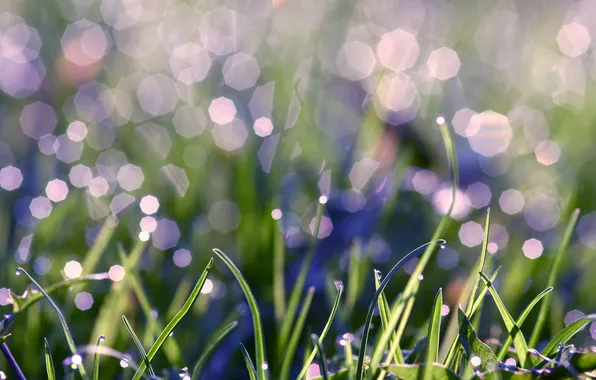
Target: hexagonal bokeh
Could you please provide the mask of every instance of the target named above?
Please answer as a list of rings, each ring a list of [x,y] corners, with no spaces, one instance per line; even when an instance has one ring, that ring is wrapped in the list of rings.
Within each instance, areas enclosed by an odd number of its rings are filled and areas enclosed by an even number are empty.
[[[576,22],[572,22],[561,27],[556,39],[559,48],[562,53],[570,57],[576,57],[581,55],[587,51],[592,41],[589,31],[584,25]]]
[[[69,124],[67,128],[67,135],[72,141],[79,142],[84,140],[87,134],[87,128],[85,124],[83,122],[79,121],[74,121]]]
[[[255,120],[253,127],[254,130],[256,135],[260,137],[265,137],[270,135],[273,131],[273,125],[270,119],[265,117],[262,117]]]
[[[105,32],[102,27],[88,20],[82,19],[68,26],[65,31],[61,39],[61,43],[65,59],[79,66],[87,66],[97,62],[103,58],[107,53],[110,47],[110,43]]]
[[[159,201],[156,197],[151,195],[147,195],[142,198],[139,205],[140,207],[142,212],[147,215],[151,215],[157,212],[159,208]]]
[[[215,123],[221,125],[229,123],[235,118],[236,114],[236,108],[232,100],[224,97],[220,97],[213,100],[208,108],[208,112],[211,120]]]
[[[45,190],[47,196],[51,201],[55,202],[59,202],[63,200],[67,197],[69,191],[67,185],[63,180],[55,179],[47,183]]]
[[[513,189],[508,189],[502,193],[499,199],[499,204],[502,211],[508,214],[512,215],[520,212],[523,208],[525,204],[525,200],[523,194],[519,190]]]
[[[466,190],[466,195],[468,199],[471,206],[476,209],[481,208],[488,206],[492,197],[492,194],[489,187],[485,183],[477,182],[470,185]]]
[[[39,197],[33,198],[30,203],[29,208],[32,216],[40,220],[45,218],[49,216],[53,208],[51,203],[49,199],[40,195]]]
[[[178,108],[175,113],[173,118],[173,122],[176,132],[181,136],[188,139],[193,138],[202,134],[207,124],[207,119],[203,110],[190,104],[188,104]]]
[[[234,151],[242,148],[248,135],[248,133],[243,121],[239,119],[233,119],[230,123],[223,125],[216,125],[213,127],[212,134],[215,142],[218,147],[227,151]]]
[[[437,176],[431,171],[422,169],[416,172],[412,178],[412,185],[415,190],[419,193],[423,195],[428,195],[434,192],[437,187],[439,182]]]
[[[443,81],[451,78],[458,74],[461,63],[457,54],[454,50],[444,47],[432,51],[426,63],[426,64],[431,76]]]
[[[69,175],[69,179],[72,185],[78,188],[83,188],[87,186],[93,177],[92,172],[90,168],[84,165],[79,164],[71,168]]]
[[[141,109],[150,115],[155,116],[162,115],[174,111],[179,99],[178,91],[177,90],[173,78],[160,73],[145,77],[141,82],[137,90],[137,96]]]
[[[170,67],[175,78],[181,82],[189,85],[203,81],[207,76],[211,66],[211,60],[208,53],[204,48],[197,44],[188,42],[190,43],[185,43],[175,48],[169,61]]]
[[[468,108],[462,108],[457,111],[452,119],[452,124],[455,131],[458,135],[465,137],[467,136],[467,129],[469,124],[472,117],[478,113]]]
[[[577,226],[577,233],[580,240],[582,244],[590,248],[596,248],[596,211],[588,214],[581,217]]]
[[[260,74],[260,69],[256,60],[252,55],[242,52],[240,52],[227,58],[222,69],[225,83],[229,86],[237,90],[243,90],[254,86]]]
[[[585,313],[580,310],[575,309],[566,313],[564,320],[565,326],[567,326],[580,319],[584,317],[585,317]]]
[[[550,140],[545,140],[538,143],[535,149],[536,160],[543,165],[547,166],[555,164],[559,160],[561,153],[561,149],[558,143],[554,141]]]
[[[154,248],[155,247],[164,251],[173,247],[177,244],[180,237],[180,232],[178,227],[175,222],[166,218],[162,218],[157,221],[157,225],[154,232],[151,234]]]
[[[340,49],[337,55],[336,63],[339,73],[344,77],[351,80],[356,81],[364,79],[370,76],[376,65],[376,59],[372,49],[369,45],[357,40],[353,40],[345,43]]]
[[[136,132],[142,137],[155,156],[162,160],[165,160],[169,154],[172,147],[172,142],[169,134],[166,128],[154,122],[148,122],[136,128]]]
[[[473,150],[482,155],[487,157],[491,157],[506,151],[513,136],[512,130],[508,120],[505,116],[492,111],[485,111],[471,117],[470,121],[466,130],[466,134]]]
[[[179,197],[184,197],[188,189],[190,183],[187,175],[184,169],[173,164],[169,164],[161,168],[162,172],[169,183],[175,190]]]
[[[138,190],[136,189],[140,188],[144,180],[144,176],[143,172],[141,168],[135,165],[131,164],[126,164],[120,168],[117,175],[117,179],[119,184],[124,190],[131,191]]]
[[[38,147],[41,153],[45,154],[46,155],[50,155],[55,154],[58,149],[59,144],[58,143],[56,136],[49,134],[50,135],[45,135],[41,137],[38,141]]]
[[[458,235],[462,244],[468,247],[473,247],[477,246],[481,244],[483,240],[483,227],[479,224],[475,222],[471,221],[470,222],[464,223],[459,230]]]
[[[400,71],[409,68],[414,65],[418,57],[420,50],[415,36],[410,32],[400,29],[396,29],[383,35],[377,46],[377,53],[382,64],[386,67],[396,71]]]
[[[356,162],[353,166],[348,176],[351,184],[354,189],[359,190],[363,188],[370,179],[379,165],[377,161],[370,159],[363,159],[363,160]]]
[[[18,189],[23,181],[23,177],[21,173],[20,169],[13,166],[8,166],[0,169],[0,185],[4,190],[11,191]]]
[[[545,231],[555,227],[560,217],[560,209],[556,198],[547,194],[539,193],[530,197],[527,202],[524,209],[524,216],[527,223],[530,227],[538,231]]]
[[[81,141],[73,141],[67,134],[63,134],[58,136],[56,140],[56,157],[61,161],[65,163],[72,163],[79,160],[81,156],[84,146]]]
[[[543,252],[544,249],[542,243],[538,240],[534,238],[533,238],[526,240],[523,245],[522,249],[525,256],[530,259],[535,259],[541,256]]]
[[[223,200],[214,203],[211,208],[208,214],[208,219],[213,229],[222,233],[227,233],[236,229],[240,222],[241,215],[238,206],[234,203],[228,200]]]
[[[101,176],[96,176],[98,177],[93,178],[89,181],[88,188],[90,194],[95,197],[101,197],[107,195],[109,190],[110,190],[110,186],[108,182],[105,178]]]
[[[53,108],[49,105],[39,101],[29,104],[24,107],[19,119],[22,130],[28,136],[35,139],[39,139],[45,135],[51,134],[54,130],[57,124],[57,118]]]
[[[392,75],[388,75],[384,76],[379,85],[377,91],[380,104],[387,109],[395,112],[404,110],[412,106],[418,94],[415,84],[408,75],[400,72]]]

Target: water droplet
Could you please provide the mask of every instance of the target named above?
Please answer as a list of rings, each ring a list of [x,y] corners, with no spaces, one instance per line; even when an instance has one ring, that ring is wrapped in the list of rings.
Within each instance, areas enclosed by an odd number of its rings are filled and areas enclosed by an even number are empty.
[[[120,366],[123,368],[127,368],[129,365],[128,361],[124,359],[123,358],[120,362]]]
[[[269,367],[268,368],[268,363],[266,362],[264,363],[263,363],[261,367],[262,367],[263,370],[267,370]]]
[[[491,209],[490,207],[487,207],[487,212],[490,213]]]
[[[22,270],[19,268],[18,268],[15,273],[17,275],[15,276],[20,276],[22,274]]]
[[[439,125],[444,125],[445,123],[445,118],[442,116],[438,116],[436,119],[436,123]]]
[[[78,354],[74,354],[76,355],[73,355],[71,360],[74,366],[83,364],[82,363],[82,357]]]
[[[335,286],[337,290],[343,289],[344,286],[342,281],[338,280],[334,281]]]
[[[322,195],[321,197],[320,195],[319,202],[322,204],[326,204],[328,200],[328,198],[326,196]]]
[[[99,338],[99,341],[102,342],[105,340],[105,336],[103,335],[102,334]]]
[[[564,344],[558,344],[557,347],[557,349],[559,352],[564,350],[565,346]]]
[[[0,371],[0,380],[4,380],[8,378],[7,377],[6,374],[2,371]]]
[[[472,356],[470,359],[470,364],[471,362],[472,366],[477,367],[481,365],[482,363],[482,359],[478,356]]]
[[[179,371],[179,377],[184,380],[189,380],[190,378],[189,374],[188,369],[186,366]]]
[[[447,245],[446,241],[444,240],[440,240],[439,243],[439,248],[441,249],[445,249]]]

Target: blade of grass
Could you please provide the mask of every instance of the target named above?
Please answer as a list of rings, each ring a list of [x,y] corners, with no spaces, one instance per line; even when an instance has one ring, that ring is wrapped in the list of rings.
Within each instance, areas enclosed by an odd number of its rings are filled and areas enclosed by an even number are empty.
[[[245,346],[241,343],[240,344],[241,350],[249,375],[250,380],[257,380],[257,376],[255,367]]]
[[[284,238],[278,229],[278,225],[274,222],[272,223],[273,229],[274,248],[273,283],[273,296],[275,317],[278,329],[279,329],[283,321],[286,311],[285,296],[286,298],[285,283],[285,249]]]
[[[343,312],[346,315],[351,315],[356,304],[362,293],[364,281],[364,277],[367,271],[365,264],[365,259],[362,254],[362,244],[359,239],[355,239],[352,245],[350,252],[348,276],[346,294],[346,300],[344,305]]]
[[[449,224],[454,206],[458,189],[459,173],[456,154],[450,130],[447,126],[441,126],[440,129],[442,138],[446,151],[452,178],[452,190],[450,206],[441,219],[431,239],[431,243],[421,256],[419,261],[409,279],[403,292],[403,299],[406,300],[413,296],[421,275],[432,256],[439,240],[444,234]],[[390,331],[386,330],[381,336],[374,349],[370,364],[373,369],[379,365],[390,337]],[[391,317],[389,323],[390,330],[395,326],[400,318],[407,320],[409,319],[410,311],[406,311],[404,303],[394,303],[391,312]]]
[[[166,319],[169,320],[173,317],[182,306],[190,293],[192,289],[192,282],[184,277],[180,282],[175,292],[171,302],[166,312]]]
[[[323,213],[323,204],[319,201],[317,204],[316,218],[314,232],[314,241],[305,258],[302,264],[295,284],[292,290],[284,318],[283,318],[279,332],[278,347],[285,347],[289,338],[290,332],[294,323],[301,295],[306,281],[306,279],[314,253],[315,243],[319,233],[322,215]],[[278,358],[281,362],[281,353],[283,350],[279,349],[280,354]]]
[[[390,314],[389,304],[383,291],[379,298],[378,302],[379,312],[383,329],[386,329],[388,322]],[[388,355],[391,361],[394,357],[398,364],[403,364],[404,360],[399,343],[399,339],[395,337],[395,333],[392,334],[392,339],[390,343],[391,348]],[[375,269],[374,273],[375,277],[375,289],[379,288],[381,280],[381,273]]]
[[[345,362],[346,368],[348,372],[348,379],[351,380],[354,378],[354,364],[352,348],[352,340],[351,335],[347,340],[346,338],[346,343],[344,347],[345,353]]]
[[[319,338],[316,334],[311,334],[311,339],[313,343],[314,347],[316,347],[319,356],[320,366],[320,370],[323,380],[329,380],[329,373],[326,358],[325,353],[321,344]]]
[[[238,325],[238,321],[232,321],[234,322],[225,325],[214,332],[213,336],[212,341],[203,352],[199,359],[195,365],[192,374],[192,380],[198,380],[200,373],[201,369],[208,359],[212,353],[218,346],[225,337]]]
[[[537,295],[523,311],[518,318],[516,322],[517,325],[520,329],[529,314],[538,303],[554,289],[551,287],[546,289]],[[509,334],[498,352],[497,356],[500,361],[503,361],[513,340]]]
[[[252,314],[255,343],[256,360],[257,370],[257,376],[258,380],[265,380],[267,375],[266,370],[268,367],[265,356],[265,348],[263,332],[260,314],[256,301],[249,286],[239,270],[231,260],[219,249],[213,249],[214,253],[225,263],[232,272],[242,289],[248,302]]]
[[[465,313],[461,308],[458,308],[458,312],[459,328],[460,332],[459,337],[465,353],[469,361],[474,356],[478,356],[481,360],[479,366],[480,370],[483,371],[489,370],[491,366],[497,366],[499,362],[496,356],[490,347],[480,340],[477,335]]]
[[[285,349],[285,354],[283,359],[279,377],[281,380],[285,380],[289,377],[289,373],[292,362],[294,359],[295,352],[299,342],[300,336],[303,330],[307,315],[308,315],[315,290],[315,286],[311,286],[308,290],[301,310],[299,314],[287,347]]]
[[[127,330],[131,336],[139,352],[141,357],[147,366],[149,372],[151,377],[153,378],[155,377],[155,373],[147,357],[147,354],[142,344],[126,317],[122,314],[122,320]]]
[[[570,324],[558,333],[547,345],[542,351],[542,355],[546,356],[550,356],[556,353],[558,345],[567,343],[575,334],[584,328],[587,324],[591,322],[596,321],[596,314],[592,314],[581,318],[578,320]]]
[[[498,309],[509,333],[513,337],[513,341],[519,361],[520,365],[525,368],[528,364],[528,347],[525,339],[517,324],[503,303],[500,297],[494,288],[491,281],[484,273],[479,273],[487,286]]]
[[[72,355],[78,355],[77,349],[71,334],[67,323],[63,315],[57,305],[33,277],[26,271],[22,268],[20,266],[17,270],[17,275],[24,274],[29,280],[43,295],[50,304],[55,311],[59,319],[69,348]],[[84,367],[82,364],[76,366],[80,374],[83,379],[87,379],[87,375]]]
[[[441,313],[443,302],[442,289],[440,288],[435,298],[434,305],[431,314],[429,322],[428,331],[428,341],[427,358],[426,362],[430,364],[438,362],[439,339],[440,335],[441,321]]]
[[[366,354],[366,350],[371,322],[379,296],[384,290],[392,276],[408,262],[413,258],[422,253],[422,249],[423,249],[431,245],[436,245],[438,241],[433,241],[424,244],[411,251],[396,264],[394,266],[384,278],[374,295],[369,307],[364,326],[361,345],[356,372],[356,380],[362,380],[364,373],[364,358]],[[383,336],[387,336],[383,344],[386,347],[392,331],[397,322],[392,314],[392,320],[388,322],[388,328],[383,332]],[[444,240],[442,240],[438,243],[444,244]]]
[[[558,274],[562,266],[564,254],[567,248],[579,217],[580,209],[575,209],[571,216],[566,228],[558,251],[552,262],[546,286],[549,287],[554,287]],[[534,348],[537,344],[541,333],[546,320],[550,303],[550,296],[549,294],[542,303],[539,312],[532,334],[529,341],[529,346]]]
[[[490,231],[490,208],[488,208],[487,211],[485,222],[483,239],[479,267],[477,273],[483,273],[487,261],[488,243],[488,239]],[[482,282],[478,274],[474,287],[470,296],[470,300],[476,299],[476,293],[479,286]],[[472,302],[468,302],[466,310],[466,316],[471,319]]]
[[[103,335],[98,338],[94,355],[93,374],[93,380],[99,380],[99,359],[100,361],[99,350],[100,344],[104,341],[105,337]]]
[[[187,300],[179,311],[174,317],[166,326],[147,353],[147,361],[150,362],[161,347],[164,342],[173,331],[177,325],[188,312],[198,297],[203,286],[207,278],[209,272],[213,265],[213,258],[211,258],[208,263]],[[143,360],[140,365],[133,378],[133,380],[139,380],[148,366]]]
[[[51,353],[51,350],[48,342],[46,338],[44,338],[45,360],[46,371],[48,380],[54,380],[56,379],[55,370]]]

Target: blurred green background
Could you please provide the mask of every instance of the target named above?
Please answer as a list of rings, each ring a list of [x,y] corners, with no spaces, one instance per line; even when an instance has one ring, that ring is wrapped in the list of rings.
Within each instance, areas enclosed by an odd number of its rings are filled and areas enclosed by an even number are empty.
[[[109,272],[112,281],[75,287],[54,297],[69,319],[77,344],[95,343],[100,312],[124,274],[117,248],[119,243],[127,252],[146,241],[137,271],[156,315],[164,322],[182,302],[217,246],[234,258],[256,295],[264,316],[271,360],[276,349],[272,301],[273,247],[276,234],[284,237],[287,287],[292,284],[306,250],[316,240],[316,255],[306,284],[318,287],[309,323],[316,332],[324,325],[332,299],[333,280],[343,280],[350,292],[332,332],[336,336],[359,330],[373,289],[372,268],[385,271],[411,249],[427,241],[450,201],[450,177],[438,123],[453,129],[461,175],[454,216],[446,237],[448,244],[426,270],[418,303],[403,347],[407,347],[425,322],[437,287],[444,287],[446,303],[453,311],[466,276],[480,251],[486,207],[493,208],[489,250],[503,270],[498,282],[505,305],[516,312],[543,288],[564,225],[575,207],[583,210],[567,255],[549,319],[548,335],[595,308],[596,188],[595,166],[596,4],[592,1],[493,1],[489,2],[406,0],[317,1],[313,0],[200,1],[188,0],[2,0],[0,7],[0,304],[4,313],[10,313],[9,288],[21,295],[28,283],[14,272],[23,265],[43,286],[91,272]],[[217,263],[202,297],[174,334],[183,350],[180,365],[192,366],[211,331],[240,305],[241,325],[212,358],[204,378],[244,378],[237,342],[250,346],[252,326],[241,291],[226,268]],[[27,374],[36,379],[43,375],[43,337],[47,335],[57,361],[69,354],[55,316],[43,301],[15,320],[8,343]],[[134,346],[114,311],[107,340],[114,349],[136,355]],[[127,289],[120,309],[141,333],[148,323],[135,296]],[[502,337],[497,320],[488,311],[482,318],[480,336]],[[321,196],[326,203],[319,239],[312,237],[316,205]],[[593,345],[596,324],[575,339],[579,345]],[[390,284],[388,294],[397,295],[408,277],[403,272]],[[358,249],[359,272],[349,271],[351,247]],[[101,364],[111,376],[121,371],[117,359]],[[160,354],[155,360],[157,368],[175,368]],[[0,370],[8,371],[4,358],[0,358]],[[328,343],[329,355],[339,346]]]

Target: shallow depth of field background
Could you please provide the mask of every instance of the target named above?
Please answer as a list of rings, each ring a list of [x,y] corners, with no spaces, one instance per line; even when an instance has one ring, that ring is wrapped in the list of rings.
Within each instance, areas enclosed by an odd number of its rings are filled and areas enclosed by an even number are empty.
[[[347,303],[334,324],[333,337],[359,330],[374,287],[372,268],[385,271],[409,250],[427,241],[450,201],[449,170],[438,127],[453,129],[461,175],[454,216],[446,237],[448,247],[440,251],[426,271],[403,347],[409,347],[419,327],[425,325],[436,289],[444,287],[446,311],[453,310],[464,279],[479,254],[486,208],[491,207],[492,221],[489,250],[502,270],[498,284],[504,303],[515,313],[542,289],[565,222],[576,206],[583,211],[567,255],[547,327],[549,335],[586,313],[596,312],[596,156],[596,4],[592,1],[551,1],[305,0],[211,1],[181,0],[1,0],[0,15],[0,312],[10,312],[8,289],[23,293],[27,280],[14,274],[22,265],[44,285],[83,274],[82,262],[102,227],[115,230],[94,272],[108,272],[115,283],[125,275],[117,254],[117,242],[129,251],[139,239],[148,241],[139,272],[156,313],[164,320],[175,294],[187,293],[217,246],[232,256],[256,294],[265,320],[266,335],[273,343],[272,271],[273,233],[285,236],[287,285],[291,284],[312,237],[317,201],[326,201],[315,259],[307,283],[318,287],[309,322],[314,332],[322,329],[332,301],[326,292],[335,279],[345,281],[350,248],[359,244],[369,269],[357,284],[364,293]],[[240,325],[214,356],[207,369],[208,378],[245,378],[237,342],[251,346],[252,326],[242,293],[226,268],[218,261],[195,308],[175,332],[188,367],[198,358],[208,334],[238,305],[244,310]],[[18,320],[8,342],[27,375],[38,379],[43,373],[43,336],[48,336],[57,364],[68,354],[56,317],[44,301]],[[108,281],[54,296],[67,316],[78,344],[95,343],[94,321],[111,286]],[[117,315],[113,318],[118,327],[109,339],[112,347],[136,356],[136,349]],[[136,300],[130,295],[125,312],[139,332],[146,323]],[[480,337],[503,337],[491,311],[481,322]],[[592,345],[596,336],[596,323],[574,339],[580,345]],[[406,281],[409,266],[389,285],[388,295],[395,295]],[[113,373],[120,363],[106,359],[101,365]],[[168,367],[163,356],[157,356],[155,367]],[[328,355],[340,345],[329,340]],[[0,367],[8,373],[3,357]]]

